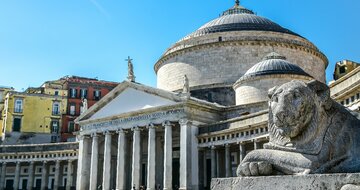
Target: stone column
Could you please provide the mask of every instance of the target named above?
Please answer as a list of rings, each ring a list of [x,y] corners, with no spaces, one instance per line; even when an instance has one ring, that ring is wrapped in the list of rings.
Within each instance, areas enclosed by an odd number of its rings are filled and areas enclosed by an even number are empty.
[[[54,185],[54,190],[58,190],[59,186],[60,176],[60,160],[57,160],[55,166],[55,170]]]
[[[155,170],[155,164],[156,146],[156,129],[154,125],[152,124],[151,123],[148,127],[148,160],[147,179],[147,190],[155,190],[155,183],[156,185],[155,178],[156,173]]]
[[[99,157],[98,150],[98,144],[99,138],[98,134],[95,133],[91,135],[92,137],[92,147],[91,158],[90,175],[90,180],[89,189],[91,190],[95,190],[97,189],[97,185],[98,167],[98,155]]]
[[[41,190],[47,190],[48,188],[48,170],[47,161],[44,161],[43,164],[42,171],[41,186]]]
[[[211,178],[216,178],[217,176],[216,161],[216,148],[217,147],[213,146],[211,148]]]
[[[126,188],[125,174],[125,170],[126,146],[126,136],[125,132],[121,129],[117,132],[118,134],[118,143],[117,162],[117,166],[116,189],[119,190],[125,190]]]
[[[90,184],[89,178],[90,180],[89,170],[90,166],[89,155],[88,156],[90,145],[90,138],[87,136],[80,136],[79,139],[79,150],[78,161],[77,176],[76,189],[81,190],[85,189],[89,189],[89,182]]]
[[[67,171],[67,177],[66,190],[71,190],[71,188],[73,185],[73,174],[72,176],[73,170],[73,163],[72,165],[73,160],[69,160],[68,162]]]
[[[2,164],[1,172],[0,185],[0,190],[3,190],[5,186],[6,168],[7,163],[5,162],[3,163]]]
[[[225,146],[225,165],[226,173],[226,177],[230,177],[232,176],[231,165],[231,161],[230,157],[231,159],[230,150],[230,146],[231,145],[227,144]]]
[[[239,163],[240,161],[239,165],[245,157],[246,155],[245,144],[241,142],[239,145],[240,152],[240,156]]]
[[[139,127],[135,127],[134,129],[133,127],[133,146],[132,165],[132,187],[136,189],[134,190],[139,190],[140,186],[140,162],[141,154],[140,152],[141,146],[140,142],[141,138],[140,134],[141,132]]]
[[[164,122],[163,125],[165,128],[164,141],[165,139],[164,146],[164,182],[163,187],[164,185],[164,190],[172,190],[172,150],[173,152],[172,143],[172,127],[170,122]]]
[[[182,119],[179,121],[180,127],[180,188],[178,188],[182,190],[191,189],[191,126],[191,122],[186,119]]]
[[[104,151],[104,155],[103,172],[103,185],[102,183],[103,190],[110,190],[110,180],[111,172],[110,174],[111,164],[111,156],[112,134],[108,131],[106,132],[105,133]]]
[[[27,190],[32,190],[34,185],[34,162],[32,162],[34,161],[30,162],[29,167],[29,174],[28,179]]]
[[[15,176],[13,185],[13,189],[16,190],[20,189],[19,188],[19,183],[20,171],[21,163],[19,162],[16,163]]]
[[[190,135],[191,143],[191,151],[190,155],[191,159],[191,184],[190,182],[191,186],[190,189],[194,190],[198,190],[200,189],[199,170],[199,155],[198,142],[199,142],[197,137],[198,135],[198,127],[192,124],[191,129],[191,137]]]

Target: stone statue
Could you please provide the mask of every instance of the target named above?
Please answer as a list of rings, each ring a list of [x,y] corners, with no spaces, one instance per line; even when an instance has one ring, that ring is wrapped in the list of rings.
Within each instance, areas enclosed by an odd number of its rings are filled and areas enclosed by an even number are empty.
[[[128,78],[127,76],[128,81],[133,82],[135,82],[135,78],[133,66],[132,62],[133,58],[132,60],[130,57],[129,55],[128,59],[125,60],[128,62]]]
[[[279,87],[275,87],[269,91],[269,127],[270,142],[264,145],[265,149],[252,151],[247,155],[239,166],[237,172],[237,176],[255,176],[278,175],[313,174],[336,173],[351,173],[360,172],[360,121],[342,106],[331,99],[329,89],[326,85],[315,80],[307,83],[299,81],[292,81]]]
[[[184,75],[183,89],[182,93],[185,94],[186,94],[190,93],[189,80],[187,76],[188,75]]]
[[[86,98],[84,98],[82,102],[82,113],[81,114],[85,112],[86,110],[87,112],[88,107],[88,103]]]

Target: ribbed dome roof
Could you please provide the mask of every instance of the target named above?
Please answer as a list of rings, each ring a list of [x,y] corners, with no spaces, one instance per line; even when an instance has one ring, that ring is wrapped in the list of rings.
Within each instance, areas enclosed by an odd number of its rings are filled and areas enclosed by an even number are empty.
[[[270,54],[266,56],[264,60],[256,64],[247,71],[238,81],[239,82],[253,77],[266,75],[281,74],[290,74],[301,75],[311,77],[311,76],[298,66],[287,61],[285,57],[280,55],[276,53],[270,53]]]
[[[299,35],[285,28],[284,28],[268,19],[260,16],[255,15],[252,11],[245,8],[237,4],[227,11],[223,12],[222,16],[218,18],[207,23],[191,34],[184,38],[185,39],[190,37],[194,37],[212,33],[234,31],[252,30],[259,31],[269,31],[285,33],[299,36]]]

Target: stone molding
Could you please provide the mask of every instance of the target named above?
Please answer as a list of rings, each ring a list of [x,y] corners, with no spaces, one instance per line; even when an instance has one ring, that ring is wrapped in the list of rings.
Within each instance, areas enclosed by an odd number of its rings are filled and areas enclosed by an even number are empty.
[[[305,44],[299,43],[297,41],[284,39],[267,37],[266,39],[260,39],[257,37],[246,37],[248,38],[218,42],[210,42],[202,44],[195,44],[195,45],[177,49],[172,52],[169,52],[165,54],[155,63],[154,68],[156,74],[166,61],[177,56],[190,52],[197,50],[213,47],[219,47],[227,45],[241,46],[246,45],[260,45],[276,47],[286,47],[292,49],[300,50],[311,54],[320,58],[326,64],[323,66],[327,67],[328,63],[327,57],[321,52],[313,47],[309,47],[309,46]]]
[[[116,119],[109,121],[102,121],[96,122],[82,126],[81,135],[82,136],[88,135],[95,132],[100,133],[106,131],[116,131],[120,129],[129,129],[134,128],[134,125],[139,125],[139,123],[143,122],[145,126],[149,124],[149,123],[158,124],[162,124],[163,120],[170,121],[177,121],[182,118],[183,118],[185,114],[185,110],[183,109],[178,109],[176,110],[171,110],[153,113],[144,115],[140,115],[132,117],[122,118]]]

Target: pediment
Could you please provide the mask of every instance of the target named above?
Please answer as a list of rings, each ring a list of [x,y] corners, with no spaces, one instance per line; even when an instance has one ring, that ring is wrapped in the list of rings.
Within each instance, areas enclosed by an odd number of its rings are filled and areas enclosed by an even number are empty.
[[[144,110],[157,107],[173,105],[180,101],[181,101],[175,93],[162,90],[151,87],[146,86],[139,84],[127,82],[123,82],[117,87],[102,99],[83,114],[76,121],[95,120],[99,119],[106,118],[136,111]]]

